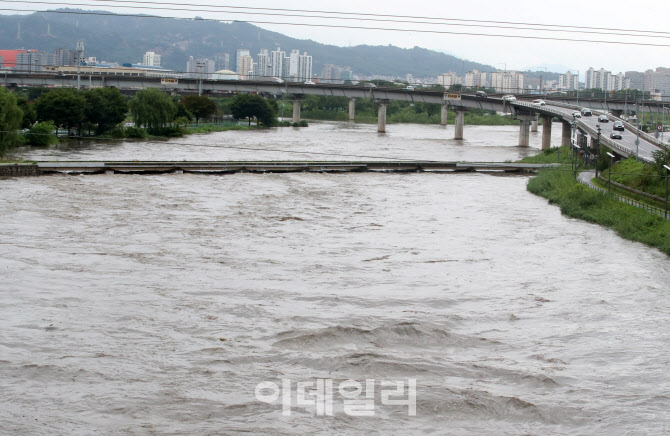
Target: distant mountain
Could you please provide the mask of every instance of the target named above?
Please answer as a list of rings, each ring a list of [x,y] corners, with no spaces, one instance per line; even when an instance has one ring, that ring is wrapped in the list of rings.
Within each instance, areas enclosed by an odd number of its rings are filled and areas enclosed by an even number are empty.
[[[496,70],[492,66],[466,61],[450,55],[417,47],[404,49],[393,46],[366,46],[342,47],[321,44],[311,40],[299,40],[243,22],[223,23],[205,20],[164,19],[147,16],[123,16],[104,11],[84,11],[73,9],[58,9],[56,13],[36,13],[29,15],[0,15],[0,49],[36,49],[42,51],[52,51],[58,48],[74,49],[77,40],[84,40],[86,56],[94,56],[101,60],[123,63],[140,63],[145,51],[154,51],[162,56],[162,66],[180,71],[184,70],[189,56],[212,57],[226,53],[230,55],[231,69],[235,67],[235,53],[238,48],[249,49],[253,57],[263,48],[271,50],[280,47],[288,53],[293,49],[304,51],[313,56],[313,72],[320,76],[324,64],[350,66],[354,74],[404,76],[409,73],[416,77],[434,77],[441,73],[452,71],[461,74],[470,70],[491,71]],[[68,12],[85,12],[86,14],[73,14]]]

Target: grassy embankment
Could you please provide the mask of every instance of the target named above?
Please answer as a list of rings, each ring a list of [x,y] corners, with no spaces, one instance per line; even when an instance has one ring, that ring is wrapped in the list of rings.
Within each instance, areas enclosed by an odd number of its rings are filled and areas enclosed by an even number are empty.
[[[565,146],[553,147],[536,155],[523,158],[520,162],[523,163],[548,164],[557,163],[570,165],[571,159],[570,148]]]
[[[559,206],[562,213],[568,216],[604,226],[612,229],[620,236],[626,239],[643,243],[670,255],[670,221],[666,221],[661,217],[647,212],[642,209],[621,202],[604,193],[589,188],[575,181],[569,165],[541,171],[529,181],[527,188],[530,192],[548,199],[549,203]],[[557,148],[523,160],[529,163],[543,163],[556,162],[557,153],[565,154],[567,147],[562,152]]]

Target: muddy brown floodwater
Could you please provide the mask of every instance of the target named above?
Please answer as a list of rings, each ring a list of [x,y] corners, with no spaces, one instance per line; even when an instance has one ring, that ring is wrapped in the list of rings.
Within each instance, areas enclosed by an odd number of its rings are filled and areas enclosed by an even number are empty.
[[[561,216],[559,209],[525,190],[528,177],[475,174],[304,174],[295,174],[46,176],[0,180],[0,433],[7,434],[440,434],[636,434],[661,435],[670,432],[670,347],[669,258],[656,250],[622,239],[607,229]],[[465,129],[478,139],[462,146],[439,137],[437,127],[390,126],[391,133],[380,138],[371,126],[355,127],[326,123],[300,131],[284,130],[274,144],[271,132],[230,132],[177,140],[201,145],[110,143],[81,145],[71,149],[21,150],[22,154],[45,159],[139,159],[295,158],[287,154],[226,149],[226,145],[347,153],[363,148],[375,155],[456,160],[512,160],[538,151],[514,147],[516,129],[493,128],[488,132]],[[348,379],[373,389],[372,416],[352,416],[338,387]],[[298,405],[297,383],[315,383],[309,393],[318,392],[317,382],[334,385],[332,413],[321,413],[307,400]],[[404,382],[416,381],[416,416],[410,416],[409,407],[383,401],[384,382]],[[256,395],[257,385],[282,387],[287,380],[294,393],[286,416],[281,394],[273,401],[270,387]],[[336,140],[319,146],[319,132]]]

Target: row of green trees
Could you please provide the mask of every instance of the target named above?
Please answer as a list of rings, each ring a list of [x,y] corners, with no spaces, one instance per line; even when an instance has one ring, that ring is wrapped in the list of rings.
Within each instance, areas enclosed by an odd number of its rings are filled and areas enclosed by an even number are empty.
[[[18,106],[16,97],[4,88],[0,88],[0,155],[4,154],[7,149],[19,143],[21,138],[18,134],[18,130],[23,120],[23,113]]]
[[[47,145],[57,140],[55,133],[62,129],[67,130],[68,136],[74,132],[78,135],[85,133],[99,135],[114,132],[123,136],[142,137],[147,135],[176,136],[185,133],[184,127],[194,119],[198,125],[201,119],[207,119],[224,111],[239,119],[257,120],[263,126],[277,126],[277,103],[269,101],[258,95],[242,94],[235,97],[217,102],[205,96],[190,95],[183,97],[171,96],[158,89],[143,89],[130,99],[123,95],[115,88],[102,88],[91,90],[32,88],[23,95],[16,96],[5,88],[0,88],[0,154],[9,148],[24,142],[34,145]],[[127,119],[130,113],[135,123],[136,128],[120,129],[119,125]],[[20,129],[30,129],[24,134],[19,134]]]

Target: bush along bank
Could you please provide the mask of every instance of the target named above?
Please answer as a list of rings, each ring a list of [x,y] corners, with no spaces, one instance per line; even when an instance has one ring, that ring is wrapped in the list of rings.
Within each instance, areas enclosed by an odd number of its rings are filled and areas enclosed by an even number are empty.
[[[642,243],[660,250],[666,254],[670,255],[670,222],[657,215],[651,214],[639,208],[621,202],[601,192],[590,189],[575,180],[571,171],[548,169],[542,171],[528,182],[527,188],[530,192],[548,199],[550,204],[554,204],[560,207],[561,212],[565,215],[601,225],[612,229],[620,236],[626,239]]]

